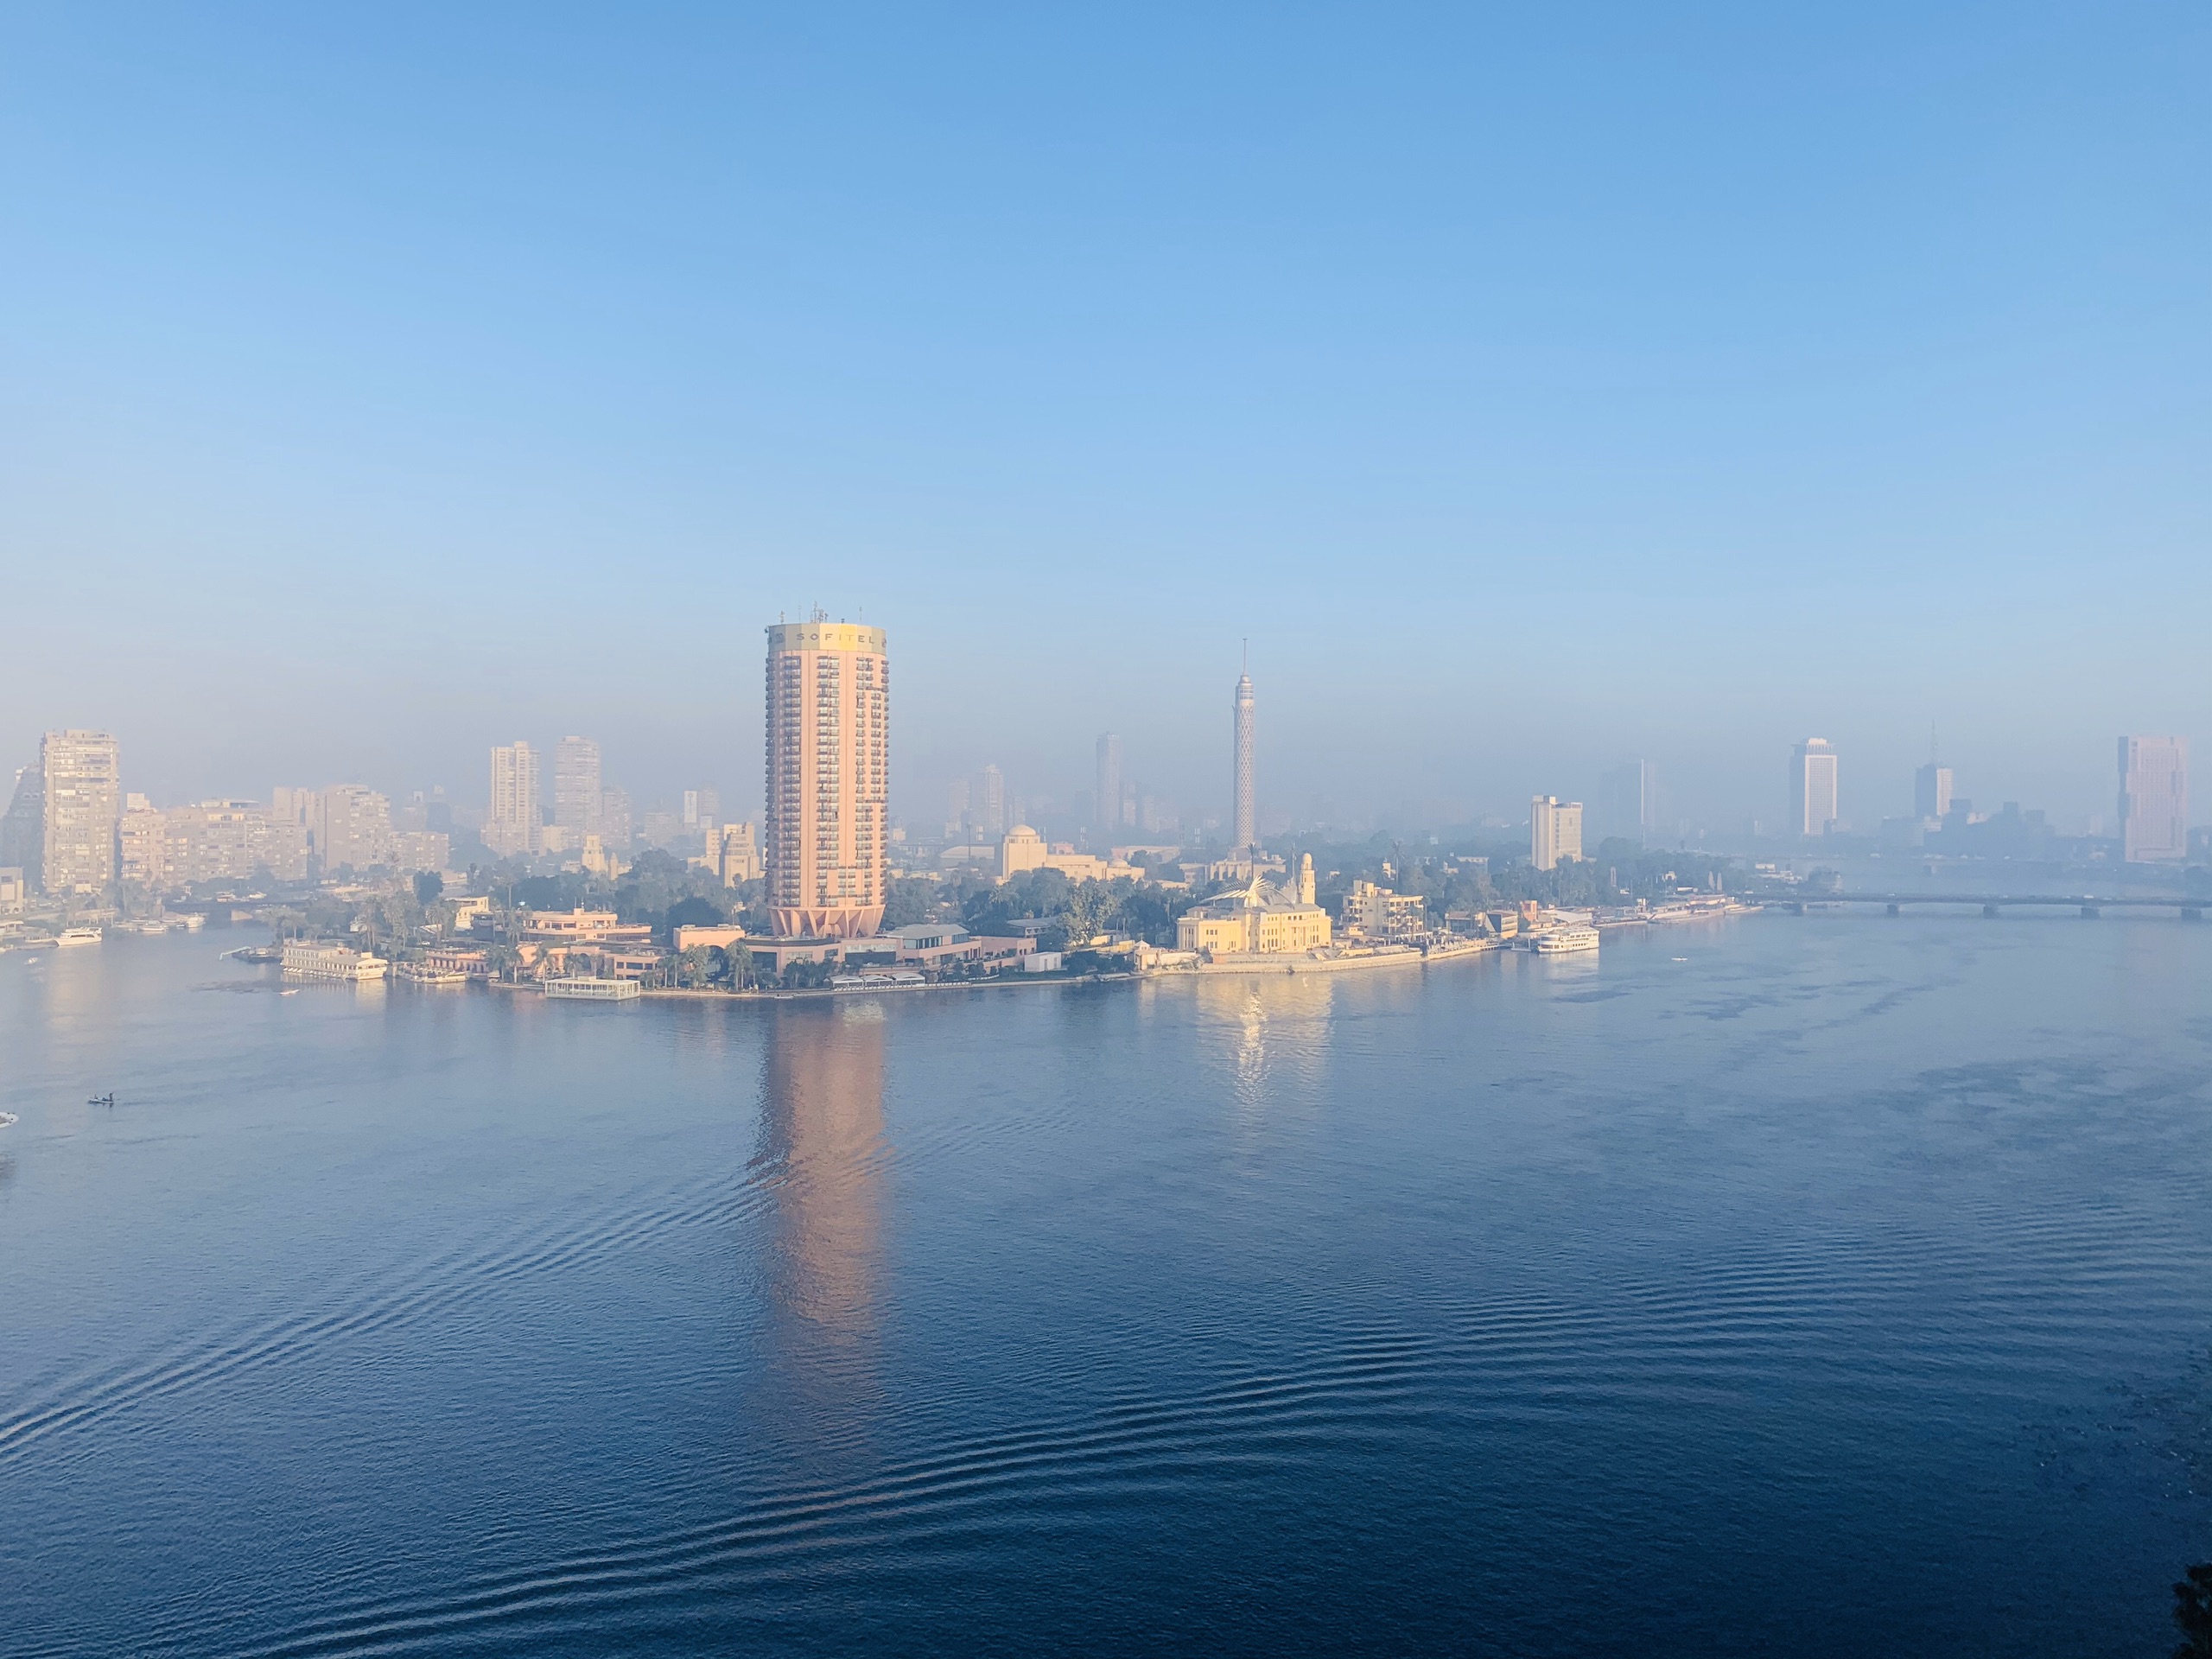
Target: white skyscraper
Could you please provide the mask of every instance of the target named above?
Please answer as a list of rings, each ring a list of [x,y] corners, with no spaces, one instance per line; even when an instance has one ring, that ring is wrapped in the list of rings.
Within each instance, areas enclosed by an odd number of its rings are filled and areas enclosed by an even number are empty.
[[[501,856],[534,853],[538,848],[541,809],[539,759],[528,743],[519,740],[512,745],[492,749],[490,805],[482,836],[489,849]]]
[[[1249,671],[1241,673],[1235,690],[1233,725],[1234,760],[1233,780],[1233,848],[1249,851],[1257,842],[1255,762],[1255,697]]]
[[[1547,871],[1555,868],[1560,862],[1578,861],[1583,856],[1583,805],[1578,802],[1561,802],[1557,797],[1534,796],[1530,808],[1531,863],[1536,869]]]
[[[1952,769],[1932,761],[1916,770],[1915,780],[1915,815],[1924,822],[1940,820],[1950,810],[1954,788],[1954,777]]]
[[[1795,747],[1790,765],[1790,804],[1789,822],[1795,833],[1808,837],[1826,836],[1839,819],[1838,754],[1823,738],[1809,738]]]

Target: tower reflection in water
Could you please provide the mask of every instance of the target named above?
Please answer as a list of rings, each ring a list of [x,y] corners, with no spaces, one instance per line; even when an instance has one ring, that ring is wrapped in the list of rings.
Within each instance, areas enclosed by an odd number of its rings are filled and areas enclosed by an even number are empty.
[[[763,1080],[764,1161],[772,1173],[776,1224],[767,1273],[779,1356],[817,1407],[849,1398],[872,1372],[882,1249],[884,1010],[874,1002],[842,1002],[832,1007],[779,1008],[772,1016]]]

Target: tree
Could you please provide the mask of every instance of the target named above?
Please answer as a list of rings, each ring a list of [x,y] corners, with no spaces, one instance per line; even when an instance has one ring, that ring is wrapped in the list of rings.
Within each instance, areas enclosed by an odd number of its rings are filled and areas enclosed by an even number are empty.
[[[709,899],[696,894],[683,898],[671,906],[666,914],[664,925],[671,938],[678,927],[717,925],[724,922],[727,914]]]
[[[413,876],[413,888],[418,904],[426,908],[443,893],[443,882],[442,874],[434,871],[419,871]]]
[[[709,973],[711,963],[709,947],[694,944],[681,952],[676,964],[677,978],[679,985],[688,988],[696,988],[705,983]]]
[[[752,955],[748,948],[741,942],[728,949],[726,957],[734,988],[740,990],[746,988],[752,978]]]
[[[920,878],[891,877],[887,882],[883,926],[887,929],[935,920],[939,901],[939,888],[937,883]]]
[[[2184,1580],[2171,1586],[2176,1602],[2171,1617],[2176,1626],[2183,1634],[2184,1641],[2174,1651],[2173,1659],[2212,1659],[2212,1561],[2189,1566]]]
[[[1104,918],[1105,906],[1099,884],[1092,880],[1073,888],[1067,894],[1062,913],[1064,925],[1069,944],[1078,947],[1087,945],[1100,929]]]

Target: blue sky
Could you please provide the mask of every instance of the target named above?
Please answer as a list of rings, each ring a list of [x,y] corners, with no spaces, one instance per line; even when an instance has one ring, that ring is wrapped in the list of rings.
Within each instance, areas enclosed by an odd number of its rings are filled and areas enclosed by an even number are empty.
[[[1082,786],[1096,730],[1122,730],[1134,771],[1195,811],[1219,810],[1238,642],[1249,636],[1262,708],[1262,796],[1294,811],[1439,798],[1510,810],[1537,788],[1578,795],[1625,755],[1656,759],[1682,813],[1715,823],[1777,810],[1788,742],[1816,731],[1842,747],[1847,815],[1902,811],[1932,721],[1967,794],[2108,815],[2115,733],[2212,734],[2203,654],[2212,505],[2212,16],[2201,8],[1198,9],[156,8],[21,5],[0,22],[0,562],[10,617],[0,659],[0,760],[20,765],[48,725],[111,726],[135,782],[164,798],[346,779],[480,795],[489,743],[590,731],[641,799],[707,779],[742,803],[757,794],[760,626],[814,602],[892,630],[902,804],[932,817],[944,779],[994,759],[1032,793]]]

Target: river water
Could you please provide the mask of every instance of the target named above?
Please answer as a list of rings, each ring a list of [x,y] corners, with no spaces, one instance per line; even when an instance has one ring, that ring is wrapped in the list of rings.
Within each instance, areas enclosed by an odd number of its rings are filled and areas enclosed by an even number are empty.
[[[1407,974],[1003,989],[759,1005],[553,1005],[480,990],[303,987],[216,960],[222,935],[175,936],[1,962],[0,1247],[0,1653],[201,1655],[834,1653],[2158,1654],[2169,1646],[2167,1584],[2212,1549],[2211,928],[2164,918],[1809,914],[1611,936],[1598,958],[1490,957]]]

